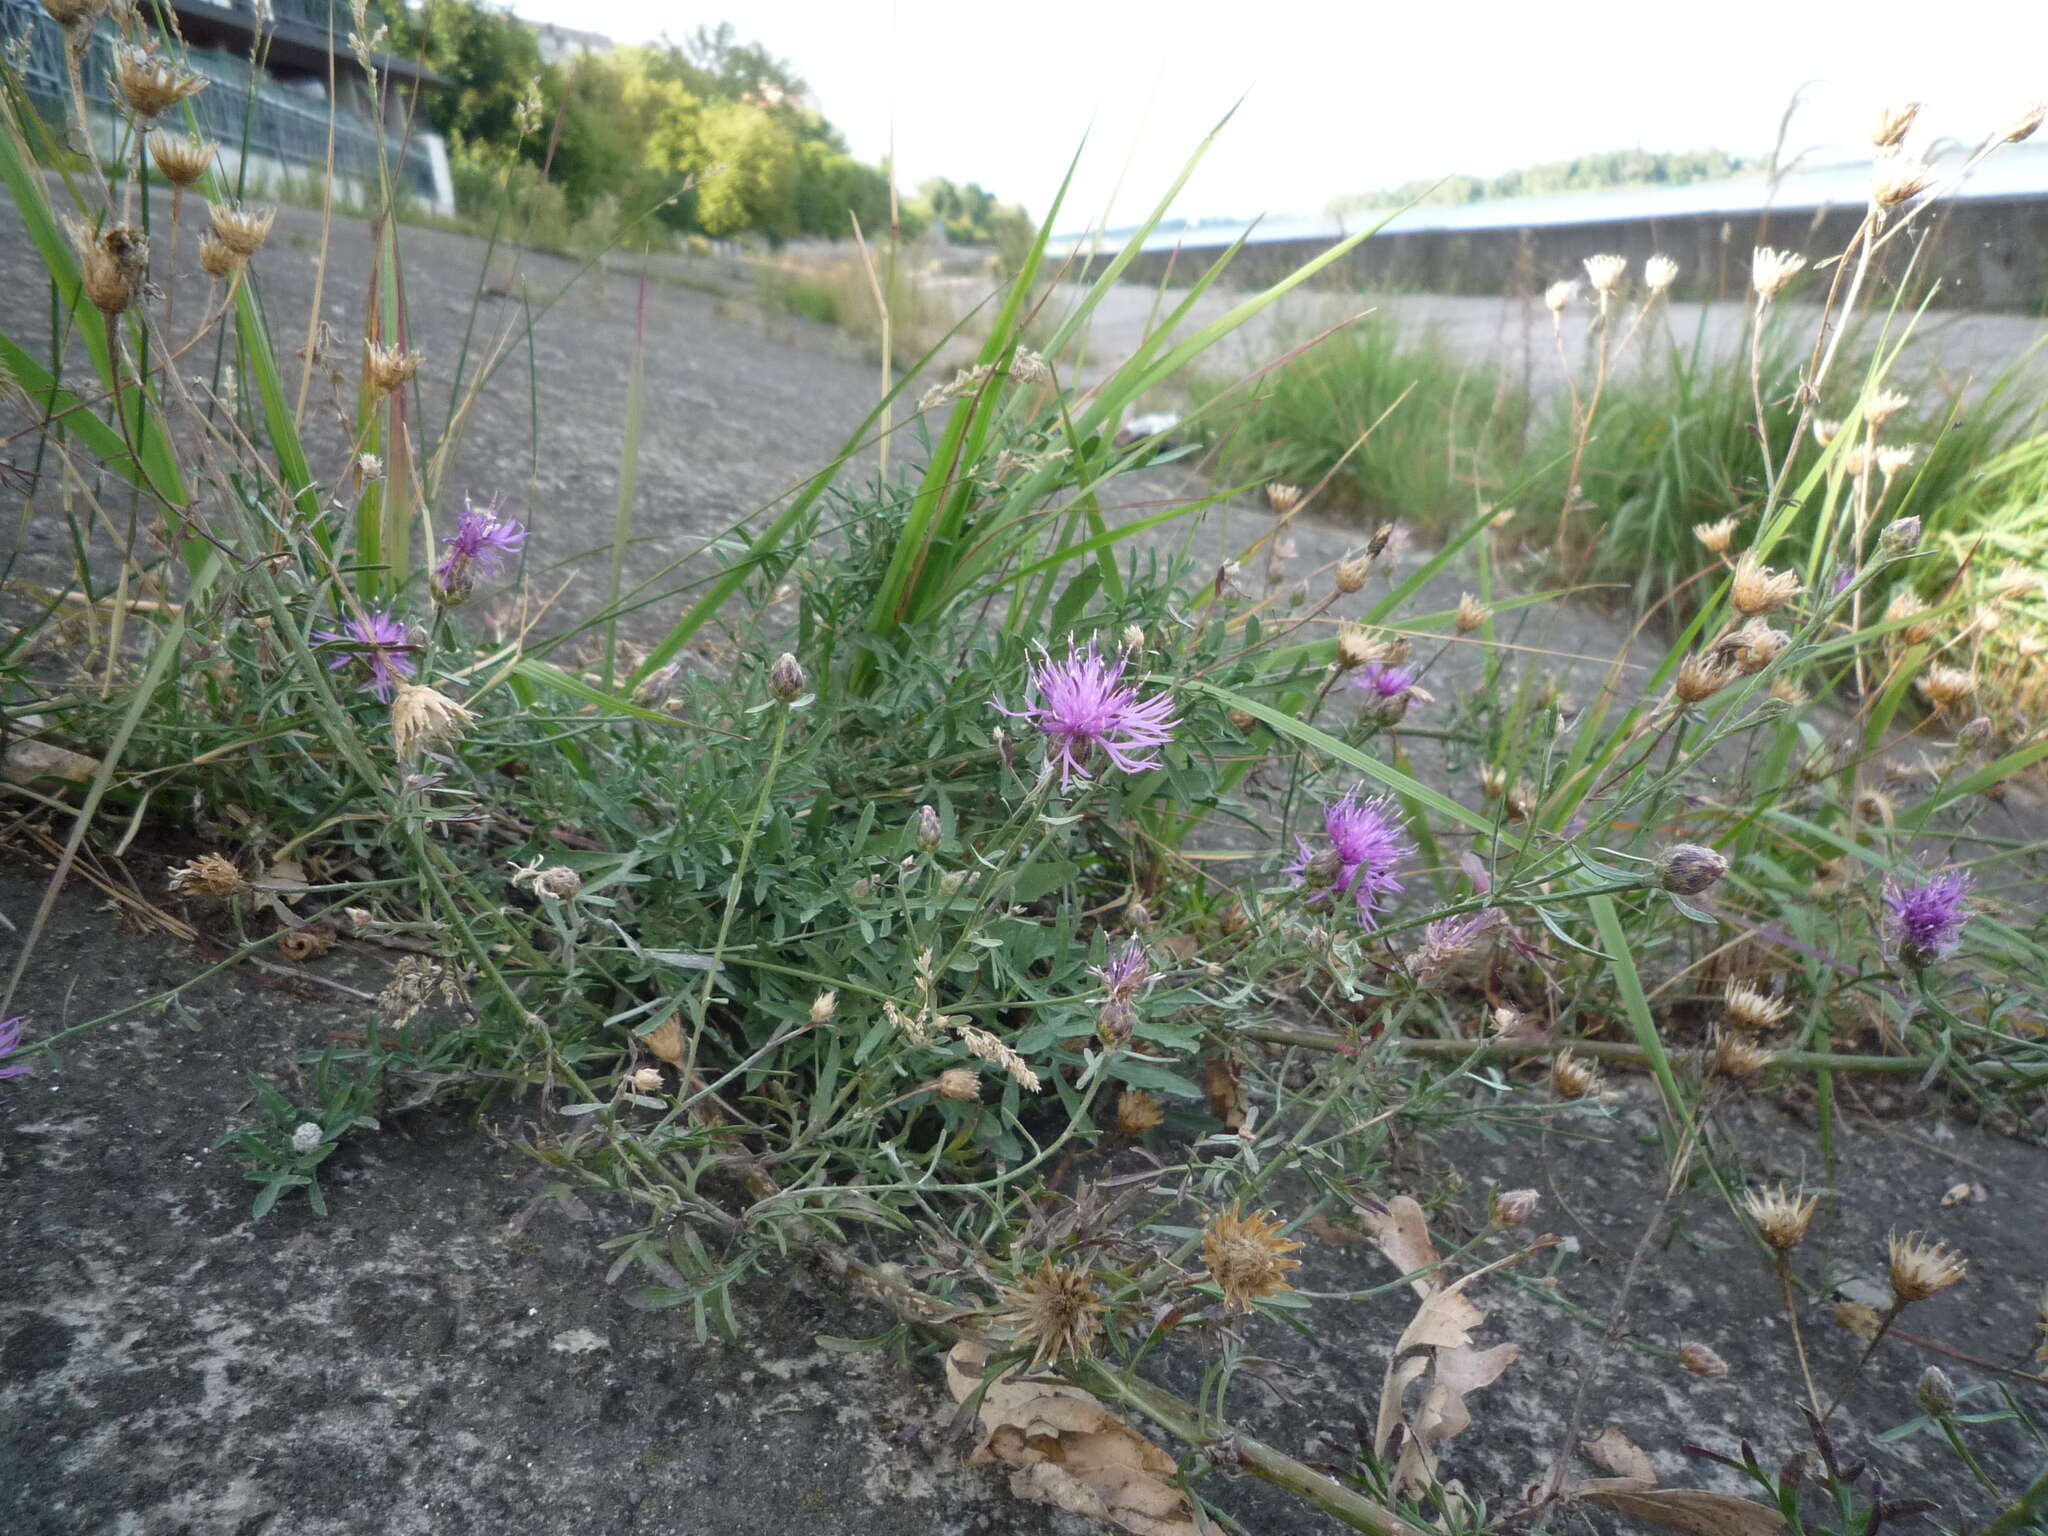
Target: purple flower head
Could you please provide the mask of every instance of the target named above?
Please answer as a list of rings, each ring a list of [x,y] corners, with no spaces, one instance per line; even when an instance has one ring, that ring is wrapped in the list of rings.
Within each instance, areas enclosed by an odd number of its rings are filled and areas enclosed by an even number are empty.
[[[1011,718],[1029,720],[1047,738],[1047,771],[1058,766],[1062,790],[1071,790],[1075,779],[1091,780],[1090,761],[1098,751],[1120,772],[1133,773],[1161,766],[1161,758],[1135,754],[1170,743],[1177,723],[1169,696],[1162,694],[1141,701],[1135,686],[1122,681],[1129,657],[1124,653],[1105,661],[1092,640],[1084,652],[1070,642],[1066,659],[1056,661],[1041,650],[1041,661],[1030,668],[1030,683],[1039,701],[1015,712],[992,700],[992,707]]]
[[[21,1016],[0,1021],[0,1063],[4,1062],[19,1046],[22,1040],[25,1021]],[[0,1065],[0,1079],[8,1079],[28,1074],[30,1069],[26,1064]]]
[[[518,521],[499,517],[495,501],[490,507],[479,509],[465,498],[465,508],[458,516],[454,532],[443,541],[447,552],[434,574],[435,592],[458,602],[467,597],[477,578],[492,578],[501,573],[509,556],[519,553],[527,533]]]
[[[1309,900],[1317,903],[1329,894],[1352,896],[1361,922],[1369,926],[1386,899],[1403,889],[1393,866],[1416,853],[1415,847],[1404,834],[1400,813],[1387,796],[1360,799],[1356,790],[1324,808],[1326,850],[1312,851],[1307,842],[1297,839],[1300,856],[1287,870],[1301,884],[1312,861],[1334,859],[1336,876],[1326,891],[1318,890]]]
[[[408,653],[411,648],[406,625],[390,610],[367,610],[362,617],[345,620],[341,631],[313,631],[313,639],[338,646],[341,650],[329,663],[330,670],[339,671],[358,662],[367,663],[370,674],[368,686],[381,701],[389,702],[397,682],[414,675],[416,668]]]
[[[1150,960],[1141,941],[1131,937],[1119,951],[1112,953],[1104,966],[1089,968],[1089,973],[1101,982],[1112,1000],[1127,1002],[1146,986],[1151,974]]]
[[[1350,687],[1367,692],[1381,700],[1390,700],[1406,696],[1416,685],[1416,676],[1408,668],[1377,661],[1364,664],[1352,677]]]
[[[1974,882],[1968,872],[1952,871],[1936,875],[1916,886],[1907,886],[1895,878],[1887,881],[1882,895],[1887,911],[1886,929],[1904,963],[1917,970],[1942,958],[1956,947],[1969,917],[1966,898]]]
[[[1853,581],[1856,573],[1852,568],[1845,567],[1837,575],[1832,584],[1832,591],[1834,595],[1839,595],[1849,587]]]

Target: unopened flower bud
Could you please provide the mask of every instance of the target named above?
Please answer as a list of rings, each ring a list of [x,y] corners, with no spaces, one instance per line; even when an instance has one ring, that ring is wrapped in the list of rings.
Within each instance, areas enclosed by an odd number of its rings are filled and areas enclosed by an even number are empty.
[[[919,848],[926,852],[932,852],[940,846],[943,840],[943,830],[938,816],[934,808],[927,804],[919,807],[914,822],[914,835]]]
[[[1897,558],[1913,552],[1919,545],[1922,534],[1922,520],[1917,516],[1908,516],[1892,521],[1881,531],[1879,539],[1880,548],[1885,554]]]
[[[1489,1216],[1493,1223],[1502,1227],[1519,1227],[1525,1225],[1534,1215],[1541,1199],[1537,1190],[1527,1188],[1503,1191],[1497,1188],[1491,1192],[1489,1199]]]
[[[630,1083],[633,1091],[644,1094],[657,1093],[663,1087],[663,1078],[659,1069],[651,1067],[642,1067],[631,1074]]]
[[[1341,874],[1343,861],[1340,853],[1335,847],[1324,849],[1309,859],[1302,869],[1303,888],[1313,891],[1324,890],[1333,885]]]
[[[822,1026],[829,1023],[835,1018],[837,1010],[837,990],[828,990],[818,995],[810,1006],[809,1021],[813,1026]]]
[[[1966,723],[1958,733],[1957,744],[1959,749],[1973,752],[1979,750],[1989,741],[1994,728],[1991,719],[1984,715],[1978,715]]]
[[[770,667],[768,686],[773,697],[780,702],[789,703],[801,696],[806,686],[804,670],[793,654],[785,652]]]
[[[1952,1380],[1939,1366],[1930,1365],[1923,1371],[1915,1387],[1916,1398],[1923,1411],[1932,1418],[1941,1419],[1953,1413],[1958,1404],[1958,1395]]]
[[[1658,883],[1665,890],[1681,895],[1697,894],[1714,885],[1727,873],[1729,862],[1725,856],[1710,848],[1693,844],[1677,844],[1667,849],[1658,859],[1656,865]]]
[[[1124,628],[1121,638],[1124,649],[1133,653],[1142,652],[1145,647],[1145,633],[1142,627],[1132,623]]]
[[[1465,634],[1475,631],[1483,626],[1490,615],[1490,610],[1469,593],[1462,594],[1454,616],[1454,626],[1458,633]]]

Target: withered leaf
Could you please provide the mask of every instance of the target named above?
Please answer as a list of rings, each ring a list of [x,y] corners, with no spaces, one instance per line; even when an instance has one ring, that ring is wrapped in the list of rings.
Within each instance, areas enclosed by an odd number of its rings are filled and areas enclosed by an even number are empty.
[[[1649,1456],[1631,1441],[1618,1427],[1610,1425],[1582,1443],[1582,1450],[1594,1463],[1617,1478],[1636,1482],[1645,1490],[1655,1489],[1656,1476]]]
[[[8,743],[0,770],[9,781],[26,784],[41,779],[53,778],[78,783],[89,781],[101,767],[100,760],[37,740],[18,738]]]
[[[683,1057],[683,1037],[679,1021],[673,1016],[642,1037],[642,1042],[657,1057],[672,1064],[681,1064]]]
[[[1598,1481],[1584,1486],[1581,1492],[1587,1500],[1621,1514],[1691,1536],[1771,1536],[1785,1527],[1786,1521],[1778,1510],[1739,1496],[1703,1490],[1638,1488],[1632,1479]]]
[[[1374,1241],[1373,1236],[1359,1228],[1338,1224],[1319,1214],[1304,1223],[1302,1228],[1318,1241],[1333,1245],[1366,1244]]]
[[[1415,1275],[1411,1283],[1418,1295],[1428,1296],[1444,1283],[1435,1269],[1440,1259],[1428,1232],[1426,1215],[1417,1201],[1403,1194],[1381,1206],[1376,1202],[1359,1204],[1360,1221],[1387,1258],[1401,1273]],[[1415,1274],[1426,1269],[1429,1273]]]
[[[1223,1123],[1227,1130],[1234,1133],[1242,1129],[1246,1116],[1241,1066],[1227,1057],[1213,1054],[1202,1062],[1202,1086],[1210,1115]]]
[[[981,1396],[976,1413],[987,1433],[969,1460],[976,1464],[1000,1462],[1012,1467],[1012,1493],[1116,1524],[1137,1536],[1200,1536],[1193,1506],[1175,1482],[1176,1460],[1080,1389],[1062,1384],[1018,1379],[1013,1370],[996,1379]],[[967,1402],[979,1388],[989,1357],[987,1346],[962,1340],[946,1355],[946,1382],[956,1401]]]

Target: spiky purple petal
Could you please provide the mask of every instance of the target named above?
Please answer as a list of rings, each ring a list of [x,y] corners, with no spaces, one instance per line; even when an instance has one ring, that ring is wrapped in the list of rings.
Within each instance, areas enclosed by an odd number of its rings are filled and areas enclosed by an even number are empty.
[[[990,705],[1008,717],[1030,721],[1046,738],[1048,770],[1059,769],[1062,790],[1071,790],[1075,780],[1092,780],[1091,761],[1098,753],[1120,772],[1135,773],[1161,766],[1157,755],[1138,755],[1168,744],[1177,725],[1169,695],[1161,694],[1141,700],[1136,687],[1123,681],[1128,655],[1105,660],[1092,640],[1084,652],[1070,643],[1065,659],[1055,660],[1041,651],[1041,661],[1030,668],[1030,684],[1038,700],[1015,712],[993,699]]]
[[[1318,891],[1310,900],[1319,902],[1329,894],[1352,896],[1362,923],[1370,927],[1378,911],[1403,888],[1393,866],[1414,855],[1416,849],[1404,832],[1401,814],[1389,797],[1360,798],[1355,790],[1324,808],[1324,836],[1338,863],[1337,877],[1327,892]],[[1286,871],[1300,884],[1310,863],[1321,850],[1312,850],[1306,841],[1298,839],[1299,857]]]

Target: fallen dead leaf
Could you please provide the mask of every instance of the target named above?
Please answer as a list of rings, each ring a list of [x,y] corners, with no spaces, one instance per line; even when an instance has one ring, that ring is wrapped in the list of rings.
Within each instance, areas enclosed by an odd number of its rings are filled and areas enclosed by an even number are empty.
[[[1618,1427],[1609,1425],[1582,1444],[1582,1450],[1595,1464],[1616,1477],[1637,1482],[1646,1490],[1655,1488],[1656,1476],[1649,1456],[1631,1441]]]
[[[10,781],[27,784],[39,779],[53,778],[78,783],[89,781],[101,765],[98,759],[33,739],[17,739],[8,743],[0,771]]]
[[[986,1437],[969,1458],[972,1464],[1004,1463],[1012,1468],[1010,1487],[1014,1494],[1119,1525],[1136,1536],[1201,1536],[1193,1506],[1175,1482],[1176,1460],[1080,1388],[1020,1378],[1011,1370],[989,1385],[976,1406]],[[990,1355],[985,1345],[962,1340],[946,1355],[946,1382],[956,1401],[967,1402],[979,1388]]]
[[[1586,1500],[1630,1517],[1692,1536],[1771,1536],[1785,1527],[1786,1521],[1778,1510],[1739,1496],[1703,1490],[1640,1488],[1633,1479],[1619,1478],[1588,1483],[1577,1490]]]
[[[1246,1116],[1240,1066],[1227,1057],[1212,1055],[1204,1060],[1202,1067],[1202,1085],[1209,1112],[1212,1117],[1222,1122],[1227,1130],[1234,1133],[1243,1128]]]
[[[1418,1202],[1403,1194],[1382,1206],[1374,1202],[1359,1204],[1360,1221],[1387,1258],[1401,1273],[1415,1276],[1410,1283],[1419,1295],[1427,1297],[1444,1283],[1436,1268],[1441,1261],[1427,1230],[1427,1218]],[[1426,1269],[1429,1273],[1415,1274]]]
[[[1318,1214],[1303,1224],[1303,1229],[1320,1242],[1335,1245],[1349,1245],[1370,1243],[1375,1241],[1370,1234],[1358,1228],[1337,1224]]]

